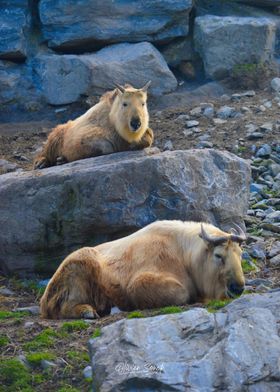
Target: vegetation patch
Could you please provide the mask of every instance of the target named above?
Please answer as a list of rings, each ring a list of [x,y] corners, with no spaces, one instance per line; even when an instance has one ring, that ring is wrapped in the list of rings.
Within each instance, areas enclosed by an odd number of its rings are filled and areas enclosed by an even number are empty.
[[[2,319],[17,318],[15,319],[22,318],[29,315],[27,312],[21,312],[17,311],[13,312],[9,311],[0,311],[0,320]]]
[[[17,392],[15,391],[31,392],[33,391],[32,384],[32,374],[28,370],[19,360],[15,359],[7,359],[1,361],[0,366],[0,391],[3,392]]]
[[[161,308],[158,312],[159,315],[169,314],[180,313],[182,312],[182,309],[180,307],[176,306],[166,306],[168,307]]]
[[[209,312],[213,313],[229,304],[232,300],[233,299],[226,299],[224,300],[212,300],[207,303],[206,307]]]
[[[90,324],[82,320],[75,320],[73,321],[63,323],[61,330],[65,332],[71,332],[83,330],[88,328]]]
[[[54,354],[47,352],[37,352],[35,353],[31,353],[26,355],[26,358],[29,363],[33,366],[35,367],[39,367],[41,365],[41,361],[43,360],[47,360],[50,361],[55,359],[56,358]]]
[[[51,328],[47,328],[40,333],[32,340],[31,341],[24,344],[24,349],[29,351],[35,351],[43,349],[41,348],[46,348],[53,347],[56,338],[60,337],[60,336],[56,331]]]
[[[7,336],[3,335],[0,335],[0,347],[4,347],[9,344],[9,340]]]
[[[251,227],[250,227],[247,229],[248,233],[254,236],[261,236],[263,231],[263,229],[261,228],[255,227],[257,226],[253,226]]]
[[[92,338],[96,338],[101,336],[101,329],[100,328],[96,328],[94,331],[94,332],[91,337]]]
[[[66,353],[67,357],[69,360],[73,360],[81,362],[88,362],[90,361],[89,354],[87,352],[83,351],[82,352],[78,351],[71,350]]]
[[[130,312],[127,317],[127,319],[139,318],[143,318],[144,316],[142,312],[140,311],[132,311],[134,312]]]
[[[59,388],[57,392],[80,392],[80,390],[72,387],[73,386],[65,386],[61,388]]]
[[[238,64],[234,66],[232,71],[228,79],[229,84],[232,88],[251,89],[257,89],[255,88],[261,89],[265,87],[267,80],[271,78],[275,73],[276,68],[273,64],[267,63],[263,63],[250,63]]]
[[[256,261],[257,260],[253,259],[251,261],[243,259],[242,258],[242,263],[241,261],[243,271],[244,273],[248,273],[254,271],[256,271],[257,267],[256,266]]]

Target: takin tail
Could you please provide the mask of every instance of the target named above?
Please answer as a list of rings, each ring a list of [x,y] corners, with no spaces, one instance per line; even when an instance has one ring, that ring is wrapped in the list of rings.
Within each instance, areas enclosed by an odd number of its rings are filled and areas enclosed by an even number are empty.
[[[60,125],[53,129],[50,134],[44,147],[42,152],[34,159],[33,169],[41,169],[52,166],[56,165],[58,161],[58,157],[60,160],[62,156],[62,149],[65,133],[69,127],[72,122],[70,120],[68,123]]]

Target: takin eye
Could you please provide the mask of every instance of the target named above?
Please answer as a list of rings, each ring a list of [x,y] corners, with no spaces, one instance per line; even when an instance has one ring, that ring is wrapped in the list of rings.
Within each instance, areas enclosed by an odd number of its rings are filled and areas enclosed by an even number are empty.
[[[143,108],[145,105],[145,103],[142,103]]]
[[[125,101],[123,104],[123,107],[127,107],[128,105]]]
[[[215,254],[215,259],[216,257],[217,261],[223,263],[221,264],[225,264],[225,261],[223,256],[219,254]]]

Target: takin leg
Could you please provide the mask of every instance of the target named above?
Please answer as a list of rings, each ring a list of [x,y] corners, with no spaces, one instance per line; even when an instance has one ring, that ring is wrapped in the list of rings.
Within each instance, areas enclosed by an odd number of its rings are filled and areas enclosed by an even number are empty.
[[[41,300],[41,313],[42,317],[51,319],[72,318],[95,318],[110,313],[111,307],[111,303],[106,295],[101,283],[101,269],[98,260],[100,254],[92,248],[83,248],[68,256],[58,269],[49,283]]]
[[[134,309],[140,309],[155,308],[173,305],[182,305],[188,303],[190,297],[188,289],[172,274],[164,273],[159,273],[148,272],[138,275],[129,285],[127,291],[128,298],[131,310]]]
[[[135,149],[143,149],[151,146],[154,140],[154,136],[153,132],[151,128],[147,128],[146,132],[145,133],[142,137],[141,139],[136,145]]]

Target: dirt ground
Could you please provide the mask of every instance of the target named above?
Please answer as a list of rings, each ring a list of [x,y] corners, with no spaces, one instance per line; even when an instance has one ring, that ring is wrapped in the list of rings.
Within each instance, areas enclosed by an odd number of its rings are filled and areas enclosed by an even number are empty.
[[[83,370],[89,363],[87,344],[89,338],[94,335],[98,337],[99,328],[120,319],[127,317],[127,313],[123,312],[102,319],[79,325],[65,324],[66,320],[60,321],[41,320],[37,315],[12,313],[16,308],[24,306],[37,305],[42,292],[31,282],[27,283],[19,280],[0,277],[0,298],[0,340],[2,368],[6,366],[10,359],[17,358],[21,355],[27,356],[33,353],[49,353],[55,357],[56,366],[43,369],[38,364],[30,369],[31,379],[26,381],[28,387],[14,384],[12,380],[12,375],[0,375],[0,392],[13,391],[53,391],[64,392],[87,391],[91,390],[91,385],[83,375]],[[196,147],[205,133],[211,136],[206,140],[212,143],[214,148],[230,151],[246,159],[251,158],[252,154],[252,148],[267,143],[271,145],[280,142],[280,108],[270,92],[256,92],[254,97],[243,97],[238,100],[210,99],[203,102],[212,103],[216,110],[225,105],[233,107],[244,115],[239,118],[228,118],[224,124],[215,124],[214,120],[192,114],[191,110],[200,105],[187,106],[161,110],[154,109],[150,111],[151,119],[150,123],[155,133],[155,145],[161,149],[165,148],[167,140],[171,142],[174,149],[187,149]],[[0,158],[16,163],[19,167],[25,170],[31,170],[34,156],[41,147],[52,127],[69,119],[74,118],[85,111],[85,107],[68,107],[64,110],[58,112],[54,109],[41,117],[29,115],[23,118],[19,116],[4,117],[0,125]],[[271,288],[280,287],[280,268],[270,268],[264,263],[258,266],[258,270],[246,273],[246,278],[255,279],[255,278],[270,279],[272,283]],[[263,138],[259,140],[248,140],[246,125],[252,123],[258,126],[268,122],[273,123],[273,131],[265,132]],[[191,120],[197,120],[199,124],[190,136],[185,136],[184,132],[189,131],[186,127],[186,118],[177,118],[182,115],[189,115]],[[141,316],[151,316],[158,313],[154,310],[142,312]],[[272,103],[271,108],[259,109],[268,101]],[[6,289],[11,290],[12,294],[6,293]]]

